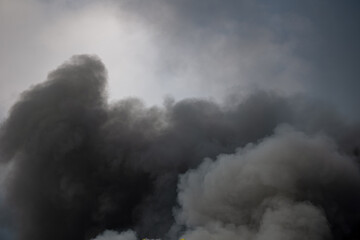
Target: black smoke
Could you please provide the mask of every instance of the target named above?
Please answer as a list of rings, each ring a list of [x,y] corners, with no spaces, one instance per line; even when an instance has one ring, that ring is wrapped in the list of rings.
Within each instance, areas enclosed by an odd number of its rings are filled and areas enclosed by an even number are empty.
[[[147,107],[138,99],[125,99],[111,104],[107,101],[105,68],[97,57],[82,55],[74,57],[49,74],[47,81],[37,85],[26,91],[12,108],[0,131],[0,156],[2,165],[11,165],[5,179],[6,205],[11,213],[15,239],[24,240],[66,239],[70,240],[156,238],[166,238],[175,239],[181,236],[190,239],[272,239],[357,239],[360,235],[360,173],[358,168],[360,139],[360,129],[358,124],[346,122],[334,110],[322,103],[315,103],[302,97],[284,97],[268,92],[255,92],[243,101],[233,97],[225,104],[199,99],[188,99],[177,102],[168,98],[163,107]]]

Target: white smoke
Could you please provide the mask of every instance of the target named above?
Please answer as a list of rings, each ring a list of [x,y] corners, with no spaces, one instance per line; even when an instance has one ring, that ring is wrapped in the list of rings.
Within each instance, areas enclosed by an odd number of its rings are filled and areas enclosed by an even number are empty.
[[[119,233],[115,231],[109,230],[107,230],[105,231],[92,240],[137,240],[136,234],[134,231],[130,230]]]

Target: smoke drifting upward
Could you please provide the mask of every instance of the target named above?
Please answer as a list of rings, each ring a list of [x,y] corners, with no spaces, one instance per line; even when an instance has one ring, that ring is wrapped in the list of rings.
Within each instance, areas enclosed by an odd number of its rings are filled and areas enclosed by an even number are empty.
[[[73,58],[48,75],[48,80],[23,93],[21,98],[13,107],[7,119],[1,127],[0,138],[1,163],[12,165],[6,179],[6,205],[11,212],[16,240],[69,239],[100,240],[150,238],[176,239],[180,237],[191,239],[353,239],[359,238],[360,214],[360,174],[357,163],[360,138],[359,126],[342,121],[338,115],[321,104],[317,105],[305,99],[284,97],[269,92],[256,92],[246,99],[226,105],[199,99],[189,99],[178,102],[167,100],[163,107],[146,107],[139,99],[125,99],[113,104],[107,103],[106,88],[106,69],[97,57],[82,55]]]

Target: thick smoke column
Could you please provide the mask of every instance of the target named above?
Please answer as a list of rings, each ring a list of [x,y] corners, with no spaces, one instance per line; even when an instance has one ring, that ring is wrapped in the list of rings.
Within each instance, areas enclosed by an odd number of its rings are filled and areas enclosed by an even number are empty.
[[[332,111],[299,98],[283,98],[271,93],[257,92],[244,100],[221,105],[206,100],[189,99],[178,102],[170,100],[161,107],[146,107],[139,99],[125,99],[113,104],[108,103],[106,97],[106,69],[97,57],[77,55],[49,74],[47,81],[28,90],[14,106],[0,130],[0,153],[2,164],[12,166],[6,180],[6,204],[11,213],[16,239],[25,240],[61,239],[76,240],[85,239],[108,240],[112,239],[163,238],[176,239],[182,236],[188,239],[353,239],[359,236],[360,210],[359,203],[360,177],[357,164],[360,131],[357,125],[345,123]],[[276,128],[283,124],[293,125],[293,129]]]

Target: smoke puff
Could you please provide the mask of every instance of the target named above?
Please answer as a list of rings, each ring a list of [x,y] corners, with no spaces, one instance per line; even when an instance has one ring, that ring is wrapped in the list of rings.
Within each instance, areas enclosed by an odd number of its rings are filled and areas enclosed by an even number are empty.
[[[358,168],[352,160],[338,153],[334,143],[328,139],[320,136],[310,137],[290,129],[279,128],[275,135],[264,140],[256,145],[251,144],[231,155],[220,155],[215,161],[207,160],[198,169],[188,171],[181,179],[179,186],[179,200],[181,207],[178,217],[178,221],[184,224],[188,230],[183,237],[190,239],[236,239],[240,238],[249,239],[326,239],[330,238],[330,226],[327,219],[333,224],[347,215],[358,219],[359,209],[356,202],[360,199],[360,193],[348,191],[350,189],[360,189],[360,177]],[[352,225],[352,221],[338,224],[346,229]]]
[[[118,233],[115,231],[107,230],[92,240],[136,240],[137,238],[135,232],[129,230],[124,232]]]
[[[47,81],[34,87],[30,90],[23,93],[20,101],[12,107],[10,116],[5,123],[1,133],[3,138],[7,140],[1,143],[2,160],[11,159],[21,147],[24,151],[28,151],[35,146],[41,146],[41,149],[34,149],[44,151],[56,144],[60,153],[62,149],[71,148],[72,143],[63,140],[58,137],[67,138],[67,134],[70,127],[67,123],[70,121],[80,121],[86,119],[91,120],[96,117],[91,114],[97,114],[96,110],[101,108],[101,106],[104,102],[104,89],[106,81],[106,74],[104,66],[99,60],[84,56],[76,56],[49,74]],[[71,134],[73,143],[77,143],[76,132]],[[50,136],[43,134],[46,132]]]

